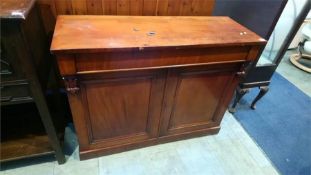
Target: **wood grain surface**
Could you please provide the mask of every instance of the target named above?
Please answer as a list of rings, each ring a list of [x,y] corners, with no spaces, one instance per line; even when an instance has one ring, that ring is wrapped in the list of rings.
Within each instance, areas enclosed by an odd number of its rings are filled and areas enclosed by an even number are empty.
[[[51,49],[56,55],[61,73],[68,87],[77,91],[68,90],[68,96],[79,141],[81,159],[128,150],[170,141],[217,133],[220,128],[220,123],[240,77],[238,75],[245,71],[244,63],[257,59],[258,52],[267,42],[254,33],[227,17],[199,17],[127,16],[85,16],[58,16]],[[172,15],[176,13],[177,9],[171,6],[172,1],[168,1],[168,10]],[[127,6],[126,2],[122,2],[117,10],[125,11]],[[182,10],[190,10],[185,6]]]
[[[265,44],[265,40],[260,37],[256,34],[227,17],[171,17],[117,16],[58,16],[51,48],[52,52],[68,52],[72,51],[76,53],[80,52],[101,51],[116,49],[123,49],[121,50],[132,49],[141,50],[146,48],[177,47],[193,46],[200,47],[235,45],[250,45]]]
[[[155,15],[163,16],[171,15],[182,16],[202,16],[211,15],[215,4],[215,0],[38,0],[39,4],[48,4],[53,12],[54,16],[67,14],[84,15],[88,14],[91,15],[134,15],[157,16]]]

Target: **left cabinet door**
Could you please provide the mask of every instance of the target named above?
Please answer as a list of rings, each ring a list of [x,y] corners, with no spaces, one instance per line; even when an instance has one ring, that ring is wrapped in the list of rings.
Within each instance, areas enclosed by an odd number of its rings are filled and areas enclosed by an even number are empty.
[[[138,71],[120,72],[97,74],[89,74],[78,76],[80,91],[76,94],[69,94],[69,99],[78,136],[80,145],[80,152],[98,149],[117,147],[121,149],[126,145],[138,145],[144,142],[155,140],[158,135],[158,131],[161,107],[165,82],[165,71],[161,70],[153,71]]]

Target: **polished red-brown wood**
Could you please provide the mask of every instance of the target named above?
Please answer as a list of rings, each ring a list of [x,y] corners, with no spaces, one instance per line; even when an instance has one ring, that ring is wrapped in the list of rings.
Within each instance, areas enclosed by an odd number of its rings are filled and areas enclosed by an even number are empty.
[[[91,130],[89,137],[90,138],[89,142],[99,143],[101,145],[113,145],[114,140],[119,138],[126,142],[134,140],[143,140],[158,136],[157,135],[160,115],[160,108],[162,100],[162,96],[157,93],[163,91],[164,87],[163,75],[162,70],[159,71],[146,71],[134,72],[134,74],[128,74],[125,76],[119,75],[115,76],[103,75],[96,75],[81,78],[82,98],[82,103],[87,110],[85,115],[88,119],[87,124]],[[116,144],[120,144],[120,140],[118,140]]]
[[[62,15],[57,18],[51,49],[54,53],[61,52],[73,53],[92,52],[115,50],[140,50],[154,48],[173,47],[178,48],[189,47],[207,47],[231,45],[229,46],[253,45],[264,44],[265,40],[228,17],[185,17],[178,16],[174,17],[140,16],[89,16],[85,15],[81,16],[70,16]]]
[[[217,133],[220,128],[220,123],[240,77],[245,74],[245,65],[254,60],[265,41],[258,36],[227,17],[136,17],[60,16],[58,20],[55,31],[51,51],[56,54],[60,71],[64,79],[80,146],[80,158],[84,159],[96,156],[113,153],[170,141]]]
[[[226,95],[227,86],[231,84],[236,71],[239,69],[239,64],[233,64],[231,65],[222,65],[222,67],[209,66],[199,67],[189,67],[173,69],[169,70],[165,94],[165,106],[162,113],[163,118],[160,130],[160,135],[164,135],[177,134],[207,128],[219,126],[215,113],[222,104],[221,101],[225,93]]]
[[[190,65],[194,64],[199,65],[203,65],[228,62],[243,62],[248,59],[248,51],[251,47],[224,47],[220,48],[214,47],[210,49],[199,48],[189,49],[171,49],[172,53],[166,50],[146,51],[113,52],[93,53],[80,54],[76,56],[76,65],[74,65],[73,70],[75,67],[78,74],[96,73],[103,72],[133,70],[143,69],[168,68],[178,67],[186,65],[190,66]],[[69,65],[64,67],[69,68]]]

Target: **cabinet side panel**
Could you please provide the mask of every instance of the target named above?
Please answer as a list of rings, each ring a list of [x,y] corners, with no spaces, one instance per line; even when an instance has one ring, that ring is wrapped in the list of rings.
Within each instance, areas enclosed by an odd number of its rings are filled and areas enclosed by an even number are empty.
[[[90,140],[88,135],[88,131],[86,123],[85,112],[85,108],[82,103],[81,96],[81,94],[72,94],[68,93],[68,99],[70,106],[73,119],[78,138],[80,150],[86,147],[88,147]]]

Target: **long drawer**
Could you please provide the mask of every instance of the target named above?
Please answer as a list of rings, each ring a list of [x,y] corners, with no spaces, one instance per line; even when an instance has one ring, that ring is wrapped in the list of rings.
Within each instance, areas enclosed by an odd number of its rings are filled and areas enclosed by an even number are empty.
[[[19,80],[17,81],[16,81],[1,83],[0,87],[1,89],[1,105],[4,105],[14,103],[20,103],[32,101],[33,99],[31,95],[31,93],[29,89],[29,85],[27,81],[23,80]]]
[[[200,65],[220,63],[233,62],[244,62],[247,58],[250,47],[244,47],[241,46],[237,47],[232,47],[214,48],[206,49],[208,48],[188,49],[180,49],[176,48],[169,52],[161,50],[153,51],[148,51],[140,50],[142,51],[120,52],[92,53],[84,54],[76,54],[76,69],[78,73],[88,73],[100,71],[100,72],[104,72],[128,70],[133,70],[151,68],[161,68],[176,67],[194,65]]]

